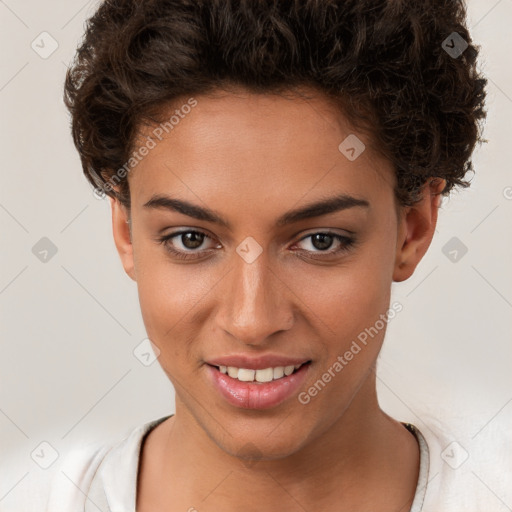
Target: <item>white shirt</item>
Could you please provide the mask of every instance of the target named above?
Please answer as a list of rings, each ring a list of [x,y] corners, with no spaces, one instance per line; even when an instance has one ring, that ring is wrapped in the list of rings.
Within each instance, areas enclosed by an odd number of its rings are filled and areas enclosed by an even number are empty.
[[[30,510],[41,512],[135,512],[138,465],[143,437],[159,424],[167,419],[169,415],[136,427],[122,440],[113,444],[96,445],[92,447],[71,450],[53,473],[50,489],[34,488],[25,498],[31,500],[39,499],[36,508],[20,507],[19,512]],[[494,489],[475,473],[467,462],[469,455],[461,445],[428,427],[421,431],[409,422],[408,427],[416,436],[420,449],[420,471],[414,500],[410,512],[493,512],[512,510],[510,500],[512,488],[510,484],[512,460],[496,460],[496,467],[507,470],[499,484],[494,483]],[[508,491],[508,496],[499,496],[501,486]],[[504,457],[511,456],[509,448]]]

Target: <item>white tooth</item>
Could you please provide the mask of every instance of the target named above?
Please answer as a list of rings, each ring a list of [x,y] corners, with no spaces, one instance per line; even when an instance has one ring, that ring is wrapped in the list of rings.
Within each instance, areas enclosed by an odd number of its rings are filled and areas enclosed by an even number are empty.
[[[292,364],[291,366],[286,366],[284,369],[284,374],[287,376],[291,375],[293,372],[295,368]]]
[[[239,377],[238,376],[239,371],[238,368],[229,366],[227,368],[227,373],[230,377],[235,378]]]
[[[255,375],[255,380],[258,382],[269,382],[273,380],[273,368],[269,367],[271,368],[264,369],[260,369],[256,370]]]
[[[220,371],[225,374],[227,373],[227,367],[222,365],[220,365],[219,368]]]
[[[299,364],[294,366],[295,370],[299,369],[301,365],[302,364]]]
[[[273,380],[281,378],[284,376],[284,367],[277,367],[273,369]]]
[[[246,382],[254,381],[255,371],[255,370],[250,369],[246,369],[240,368],[238,371],[238,380]]]

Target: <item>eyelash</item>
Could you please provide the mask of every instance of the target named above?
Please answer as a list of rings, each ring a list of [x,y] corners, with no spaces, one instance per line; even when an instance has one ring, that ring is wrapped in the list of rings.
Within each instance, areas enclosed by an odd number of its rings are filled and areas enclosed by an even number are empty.
[[[160,238],[158,240],[172,256],[182,260],[191,260],[201,258],[196,254],[200,254],[201,251],[193,252],[185,252],[174,249],[169,243],[172,239],[184,234],[193,233],[199,233],[210,239],[212,238],[204,232],[196,229],[194,230],[188,230],[171,233]],[[351,238],[326,230],[311,233],[300,239],[297,243],[314,236],[320,234],[328,235],[339,241],[342,244],[340,248],[334,251],[329,252],[325,251],[311,251],[305,250],[297,251],[303,253],[324,254],[328,256],[332,256],[347,252],[355,245],[355,240]],[[310,257],[310,259],[326,259],[323,257]],[[206,250],[202,252],[207,252],[210,250]]]

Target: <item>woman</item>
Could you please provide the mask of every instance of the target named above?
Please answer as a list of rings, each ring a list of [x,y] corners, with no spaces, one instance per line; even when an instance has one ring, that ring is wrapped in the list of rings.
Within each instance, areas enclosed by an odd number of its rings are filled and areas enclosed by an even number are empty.
[[[88,180],[111,201],[114,240],[126,273],[136,282],[145,326],[159,363],[176,390],[176,413],[141,426],[117,445],[70,457],[53,484],[48,510],[231,511],[243,508],[271,511],[422,511],[479,510],[477,494],[453,495],[456,475],[436,454],[448,443],[382,412],[377,399],[375,367],[389,321],[401,311],[401,305],[390,301],[391,284],[409,279],[429,247],[435,230],[440,199],[456,186],[467,186],[466,173],[472,169],[470,157],[479,138],[478,121],[484,119],[485,80],[476,71],[477,52],[465,25],[465,7],[461,1],[275,1],[105,0],[88,22],[85,37],[65,83],[65,100],[72,116],[73,136]]]

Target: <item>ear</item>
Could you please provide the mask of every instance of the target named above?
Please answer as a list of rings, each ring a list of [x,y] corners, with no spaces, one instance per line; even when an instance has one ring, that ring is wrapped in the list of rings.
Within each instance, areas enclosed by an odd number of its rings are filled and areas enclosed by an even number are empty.
[[[393,276],[393,281],[399,282],[404,281],[410,277],[428,249],[431,243],[436,228],[438,212],[442,197],[441,193],[445,188],[446,180],[438,178],[431,178],[425,184],[422,190],[422,199],[414,205],[402,209],[399,221],[395,264]]]
[[[114,241],[125,271],[132,280],[136,281],[134,264],[133,247],[131,237],[130,219],[128,209],[120,203],[119,200],[110,197],[111,208],[112,212],[112,224]]]

